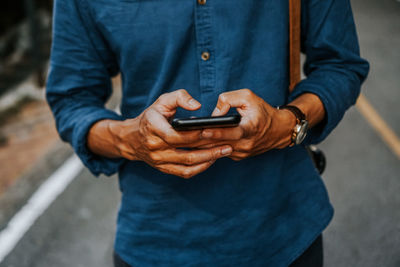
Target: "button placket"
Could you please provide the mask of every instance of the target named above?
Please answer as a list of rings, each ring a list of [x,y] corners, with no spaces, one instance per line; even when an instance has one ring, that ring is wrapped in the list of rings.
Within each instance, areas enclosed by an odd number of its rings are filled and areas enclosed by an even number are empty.
[[[209,93],[214,91],[215,83],[215,61],[214,48],[212,40],[212,23],[211,13],[212,5],[211,0],[197,0],[197,4],[195,8],[195,21],[196,43],[198,54],[198,59],[200,84],[200,88],[202,93]]]

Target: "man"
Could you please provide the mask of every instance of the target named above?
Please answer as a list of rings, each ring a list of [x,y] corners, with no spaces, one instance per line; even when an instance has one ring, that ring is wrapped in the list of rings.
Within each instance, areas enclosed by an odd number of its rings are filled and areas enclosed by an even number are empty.
[[[360,87],[368,72],[368,63],[361,59],[349,0],[302,0],[302,49],[306,56],[305,73],[307,77],[289,95],[288,88],[288,1],[148,0],[55,0],[54,35],[47,92],[47,98],[55,116],[58,130],[63,140],[70,142],[84,163],[95,175],[119,173],[122,200],[118,218],[115,246],[116,264],[122,266],[289,266],[322,266],[321,233],[331,220],[333,213],[325,188],[303,145],[320,142],[329,134],[358,96]],[[232,108],[242,115],[239,127],[181,132],[173,130],[168,121],[173,117],[224,115]],[[111,92],[110,76],[122,75],[123,93],[120,116],[103,107]],[[304,141],[298,129],[304,130],[304,116],[311,127]]]

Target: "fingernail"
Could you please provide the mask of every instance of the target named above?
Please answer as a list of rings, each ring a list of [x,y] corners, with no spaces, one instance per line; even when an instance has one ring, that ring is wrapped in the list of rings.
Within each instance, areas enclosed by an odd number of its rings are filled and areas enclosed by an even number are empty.
[[[188,104],[193,107],[197,107],[201,104],[199,102],[194,99],[190,99],[188,103]]]
[[[209,131],[203,131],[202,133],[202,137],[205,138],[211,138],[213,135],[213,133]]]
[[[227,155],[231,154],[232,150],[232,148],[230,147],[225,147],[227,148],[223,148],[221,151],[222,155]]]

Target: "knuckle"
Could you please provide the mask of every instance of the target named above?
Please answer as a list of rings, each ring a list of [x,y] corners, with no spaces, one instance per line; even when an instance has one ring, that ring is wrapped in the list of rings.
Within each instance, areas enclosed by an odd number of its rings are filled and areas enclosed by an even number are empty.
[[[150,139],[146,137],[146,138],[143,143],[145,147],[150,149],[151,143]]]
[[[156,102],[161,103],[165,102],[165,101],[168,97],[169,93],[165,93],[161,95],[160,95]]]
[[[186,156],[185,161],[185,162],[187,165],[191,165],[194,164],[195,160],[195,155],[191,153],[190,153]]]
[[[253,93],[250,89],[246,88],[242,89],[242,92],[247,95],[251,95]]]
[[[161,102],[166,98],[166,94],[162,94],[162,96],[161,94],[157,100],[157,102]]]
[[[154,150],[159,148],[159,144],[158,140],[156,140],[153,138],[147,138],[145,142],[145,146],[150,150]]]
[[[244,97],[248,99],[249,98],[253,96],[253,92],[249,89],[245,88],[247,89],[242,89],[242,93]]]
[[[161,163],[161,158],[159,154],[155,152],[150,152],[149,154],[149,158],[151,159],[153,163],[157,164]]]
[[[180,89],[176,91],[178,95],[182,97],[183,96],[188,94],[186,90],[184,89]]]
[[[182,173],[182,177],[186,179],[188,179],[192,177],[193,176],[193,172],[189,169],[185,169]]]
[[[221,94],[220,94],[218,98],[219,102],[224,102],[222,103],[226,102],[226,95],[227,94],[223,93]]]
[[[248,151],[252,149],[254,145],[255,144],[251,141],[249,141],[245,142],[242,146],[242,148],[244,151]]]
[[[213,151],[212,149],[211,157],[211,161],[218,159],[222,154],[220,149],[214,149]]]

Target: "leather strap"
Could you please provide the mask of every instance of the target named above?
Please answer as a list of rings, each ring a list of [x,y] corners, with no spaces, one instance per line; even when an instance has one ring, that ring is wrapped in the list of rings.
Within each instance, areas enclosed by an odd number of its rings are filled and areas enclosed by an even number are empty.
[[[277,108],[281,110],[284,109],[291,111],[294,115],[295,115],[297,120],[297,123],[298,125],[301,121],[306,120],[306,116],[305,115],[300,109],[295,106],[291,105],[283,105],[285,106],[281,106]]]
[[[289,58],[289,68],[290,72],[289,74],[290,80],[289,87],[289,91],[292,92],[297,84],[301,81],[300,61],[300,57],[301,29],[301,0],[289,0]]]

